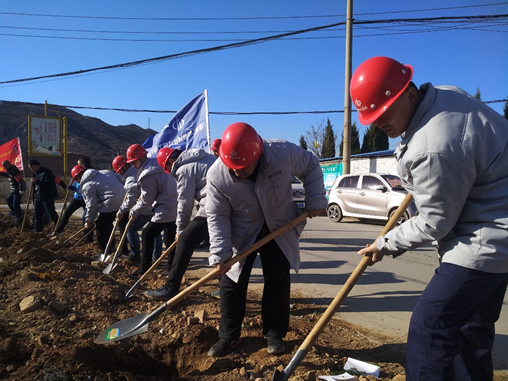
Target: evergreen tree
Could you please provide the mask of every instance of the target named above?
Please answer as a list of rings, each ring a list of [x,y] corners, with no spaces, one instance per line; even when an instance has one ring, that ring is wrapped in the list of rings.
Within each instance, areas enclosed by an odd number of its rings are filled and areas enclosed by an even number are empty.
[[[359,154],[360,152],[360,144],[359,131],[356,125],[355,121],[351,127],[351,133],[352,131],[351,138],[351,155]]]
[[[474,97],[479,100],[482,100],[481,93],[478,85],[477,88],[475,95],[474,96]]]
[[[382,130],[378,128],[373,124],[371,124],[368,129],[364,136],[363,141],[361,152],[363,153],[374,152],[385,150],[389,149],[389,139],[387,135]]]
[[[360,153],[360,147],[359,132],[355,121],[351,126],[351,136],[350,145],[351,143],[350,154],[352,155]],[[340,145],[340,156],[343,156],[343,149],[344,135],[344,131],[342,134],[342,139]]]
[[[304,148],[302,149],[307,150],[308,148],[307,143],[304,136],[302,134],[299,141],[299,143],[301,148]]]
[[[504,116],[507,120],[508,118],[508,96],[507,99],[505,100],[504,109],[503,107]]]
[[[363,140],[361,148],[361,153],[365,153],[372,152],[371,144],[372,142],[372,126],[376,127],[373,125],[371,124],[365,133],[363,137]]]
[[[321,151],[321,158],[334,158],[336,155],[335,144],[336,146],[336,138],[333,130],[333,126],[331,124],[329,119],[327,119],[327,123],[325,129],[323,141],[323,145]]]

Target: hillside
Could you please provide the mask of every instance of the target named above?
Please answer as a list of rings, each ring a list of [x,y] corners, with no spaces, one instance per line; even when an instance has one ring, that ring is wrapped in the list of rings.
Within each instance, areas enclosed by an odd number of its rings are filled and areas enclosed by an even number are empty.
[[[65,107],[53,106],[54,110],[48,105],[46,115],[52,117],[56,116],[54,109],[62,118],[67,117],[67,129],[68,137],[67,141],[68,161],[68,171],[75,164],[78,157],[84,155],[89,155],[97,169],[110,169],[112,160],[119,152],[123,154],[130,145],[136,143],[143,143],[148,137],[157,132],[150,129],[145,129],[133,124],[121,126],[112,126],[99,119],[82,115]],[[45,105],[31,103],[0,101],[0,145],[19,136],[26,166],[26,161],[31,158],[36,158],[45,166],[50,168],[59,175],[63,175],[63,160],[60,156],[56,158],[45,156],[27,158],[28,146],[28,116],[44,116]]]

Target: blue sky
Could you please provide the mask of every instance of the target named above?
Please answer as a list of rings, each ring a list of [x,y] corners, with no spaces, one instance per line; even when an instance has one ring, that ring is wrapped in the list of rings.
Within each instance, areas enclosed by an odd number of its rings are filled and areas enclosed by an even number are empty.
[[[2,48],[0,82],[62,73],[130,62],[212,47],[345,21],[346,1],[288,1],[133,1],[31,1],[3,0],[0,4],[0,44]],[[218,51],[119,70],[10,85],[0,84],[0,100],[79,106],[144,110],[177,110],[204,89],[208,90],[210,112],[271,112],[344,110],[345,27],[340,26],[333,29],[232,49]],[[418,85],[428,82],[438,85],[455,85],[474,95],[479,86],[484,102],[508,98],[508,21],[502,19],[488,22],[449,23],[371,24],[355,26],[353,32],[353,70],[367,58],[380,55],[389,56],[414,67],[414,82]],[[353,7],[354,21],[508,14],[508,1],[484,0],[461,0],[413,2],[356,0]],[[301,135],[329,119],[340,139],[344,122],[343,113],[285,115],[210,115],[211,139],[218,138],[229,124],[240,121],[252,124],[263,138],[284,138],[297,144]],[[78,113],[99,118],[112,125],[134,124],[160,131],[174,113],[127,112],[75,109]],[[355,111],[351,119],[357,122],[361,137],[366,129],[358,123]],[[503,102],[489,105],[502,114]],[[398,140],[390,140],[393,149]]]

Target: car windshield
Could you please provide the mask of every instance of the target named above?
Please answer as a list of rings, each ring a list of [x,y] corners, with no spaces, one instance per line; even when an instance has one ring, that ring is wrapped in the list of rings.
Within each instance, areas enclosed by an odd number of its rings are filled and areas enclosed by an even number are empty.
[[[401,181],[399,177],[394,175],[382,175],[383,179],[395,190],[404,190],[404,189],[401,184]]]
[[[301,182],[296,176],[292,176],[292,181],[291,179],[292,184],[301,184]]]

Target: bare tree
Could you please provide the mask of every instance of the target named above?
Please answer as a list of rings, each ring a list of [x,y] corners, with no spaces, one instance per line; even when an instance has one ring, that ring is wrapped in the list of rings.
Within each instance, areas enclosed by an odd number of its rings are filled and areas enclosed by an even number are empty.
[[[305,132],[305,139],[310,151],[315,154],[316,157],[321,158],[321,150],[323,146],[325,128],[324,127],[324,121],[316,126],[311,125],[311,130]]]

